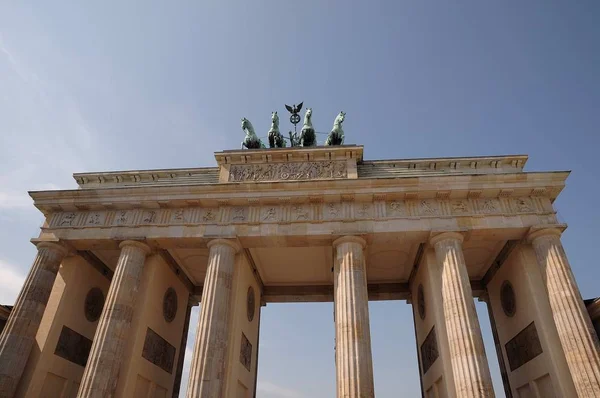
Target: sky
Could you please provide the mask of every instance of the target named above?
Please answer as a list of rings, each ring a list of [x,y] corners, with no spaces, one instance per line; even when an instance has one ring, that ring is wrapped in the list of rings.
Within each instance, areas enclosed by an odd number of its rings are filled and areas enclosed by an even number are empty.
[[[73,172],[214,166],[213,152],[238,148],[243,138],[239,118],[248,117],[260,135],[266,135],[272,110],[286,115],[284,104],[303,102],[312,109],[316,131],[328,132],[337,113],[344,109],[346,142],[365,145],[365,159],[528,154],[527,171],[572,170],[566,188],[555,203],[562,221],[570,224],[562,239],[584,299],[599,296],[600,269],[597,258],[600,190],[597,159],[600,140],[600,2],[593,0],[563,1],[371,1],[367,2],[305,1],[67,1],[38,2],[6,0],[0,3],[0,303],[12,304],[36,253],[28,239],[37,236],[42,220],[26,191],[76,188]],[[257,397],[267,398],[328,398],[335,395],[332,303],[316,304],[271,304],[263,308]],[[411,307],[402,301],[369,303],[376,397],[420,396]],[[479,302],[477,306],[497,396],[503,396],[486,308]],[[194,310],[187,352],[191,352],[198,315]],[[282,131],[289,127],[282,117]]]

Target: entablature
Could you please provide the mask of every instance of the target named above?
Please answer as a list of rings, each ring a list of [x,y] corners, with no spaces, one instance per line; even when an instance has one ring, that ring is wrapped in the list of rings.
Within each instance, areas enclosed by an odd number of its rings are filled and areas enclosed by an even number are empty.
[[[312,181],[216,184],[199,186],[193,185],[130,187],[122,188],[30,192],[36,206],[45,214],[61,211],[128,209],[144,208],[149,209],[170,208],[191,206],[214,207],[227,203],[232,206],[240,206],[254,204],[275,204],[283,202],[297,203],[354,201],[359,202],[371,202],[379,200],[454,199],[463,199],[525,197],[546,197],[552,202],[564,187],[568,172],[541,172],[539,173],[489,174],[415,177],[399,179],[366,179],[323,181]]]

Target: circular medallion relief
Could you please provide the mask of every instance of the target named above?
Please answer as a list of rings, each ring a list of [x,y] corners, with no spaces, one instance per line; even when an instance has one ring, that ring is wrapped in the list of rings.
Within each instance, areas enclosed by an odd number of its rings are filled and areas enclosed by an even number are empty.
[[[247,313],[248,321],[252,322],[255,312],[255,297],[254,290],[252,286],[250,286],[247,293]]]
[[[88,321],[93,322],[97,321],[101,315],[105,299],[102,291],[99,287],[94,287],[88,291],[85,299],[84,306],[84,310],[85,316]]]
[[[172,322],[176,316],[178,303],[177,302],[177,295],[175,290],[170,286],[166,291],[164,295],[163,302],[163,315],[166,322]]]
[[[418,287],[417,298],[417,303],[419,315],[421,319],[425,319],[426,313],[426,311],[424,293],[423,285],[421,283]]]
[[[500,299],[502,308],[505,314],[509,317],[514,316],[516,311],[516,299],[514,291],[512,284],[508,281],[504,281],[501,287],[500,292]]]

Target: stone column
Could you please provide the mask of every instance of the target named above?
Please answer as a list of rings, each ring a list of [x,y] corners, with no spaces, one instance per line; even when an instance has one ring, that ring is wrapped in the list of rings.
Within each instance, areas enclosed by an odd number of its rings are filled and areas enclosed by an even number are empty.
[[[363,251],[367,243],[361,238],[352,236],[345,236],[334,241],[333,245],[336,251],[334,274],[335,325],[336,333],[336,364],[337,398],[365,398],[374,397],[374,385],[369,318],[366,267]]]
[[[67,249],[57,243],[41,242],[36,245],[38,251],[30,271],[8,319],[0,338],[0,397],[5,398],[13,397],[27,362],[31,350],[55,280],[60,264],[67,253]]]
[[[430,243],[434,246],[438,265],[441,269],[441,276],[443,311],[447,333],[456,396],[465,398],[474,397],[495,397],[492,382],[484,347],[467,270],[462,250],[463,235],[453,232],[445,232],[431,238]]]
[[[528,238],[534,249],[536,256],[547,291],[553,317],[559,337],[574,384],[579,397],[600,397],[600,345],[587,312],[567,258],[560,240],[561,231],[556,228],[545,228],[530,232]]]
[[[202,293],[200,314],[195,343],[191,365],[187,396],[191,398],[224,398],[224,392],[229,332],[230,304],[232,293],[232,284],[236,254],[240,248],[235,242],[223,239],[216,239],[208,242],[209,252],[208,266]]]
[[[92,397],[100,398],[114,396],[117,385],[119,372],[133,316],[138,291],[147,254],[151,251],[146,244],[135,241],[124,241],[120,244],[121,252],[96,332],[82,380],[78,395],[79,398]]]

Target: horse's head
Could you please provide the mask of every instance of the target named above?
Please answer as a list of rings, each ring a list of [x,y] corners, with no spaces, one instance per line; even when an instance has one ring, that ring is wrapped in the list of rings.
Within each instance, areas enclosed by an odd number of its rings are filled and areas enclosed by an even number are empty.
[[[346,113],[342,111],[338,114],[337,118],[336,118],[339,123],[342,123],[345,119],[345,117]]]
[[[272,123],[276,125],[280,124],[279,123],[279,118],[277,112],[277,111],[273,112],[272,113]]]
[[[305,116],[306,118],[310,118],[312,115],[312,108],[307,108],[305,112]]]
[[[241,119],[241,126],[242,130],[244,130],[247,135],[250,135],[253,130],[253,128],[249,120],[244,117],[244,118]]]

